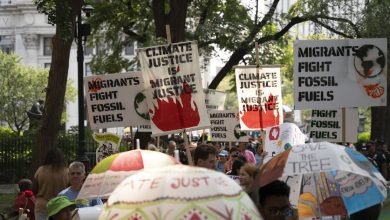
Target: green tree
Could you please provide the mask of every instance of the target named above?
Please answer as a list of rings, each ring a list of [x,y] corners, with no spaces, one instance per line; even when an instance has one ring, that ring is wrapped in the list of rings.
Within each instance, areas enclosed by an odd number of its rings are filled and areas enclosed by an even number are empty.
[[[171,28],[172,41],[198,40],[200,55],[215,55],[215,48],[219,48],[231,54],[225,65],[218,73],[208,88],[215,89],[222,80],[230,71],[234,65],[247,62],[247,55],[252,53],[256,42],[264,48],[276,41],[287,43],[283,38],[294,25],[308,21],[316,22],[325,25],[328,21],[355,30],[354,23],[344,18],[328,16],[333,7],[343,5],[345,1],[319,1],[326,3],[318,5],[317,0],[311,0],[299,1],[291,7],[287,14],[278,14],[275,9],[281,1],[273,0],[265,14],[261,14],[257,9],[260,1],[254,1],[250,6],[245,6],[238,0],[195,0],[191,1],[185,0],[174,0],[170,1],[162,0],[145,1],[141,0],[106,1],[95,1],[88,1],[94,6],[95,10],[90,20],[93,28],[93,40],[90,42],[91,46],[106,46],[107,50],[94,58],[91,66],[94,73],[108,73],[117,72],[123,69],[132,69],[137,64],[136,60],[128,62],[122,55],[123,47],[134,41],[144,46],[166,43],[165,24],[169,24]],[[326,28],[344,36],[357,36],[342,33],[331,27]],[[265,57],[269,54],[265,49]]]
[[[48,72],[46,69],[34,68],[22,65],[18,56],[14,54],[7,54],[0,51],[0,83],[2,90],[0,94],[0,120],[5,121],[9,127],[17,134],[20,135],[22,131],[26,129],[29,122],[26,111],[30,109],[31,105],[39,99],[43,99],[45,96],[45,89],[47,85],[48,76]],[[76,93],[70,82],[69,81],[66,96],[66,101],[73,101]]]

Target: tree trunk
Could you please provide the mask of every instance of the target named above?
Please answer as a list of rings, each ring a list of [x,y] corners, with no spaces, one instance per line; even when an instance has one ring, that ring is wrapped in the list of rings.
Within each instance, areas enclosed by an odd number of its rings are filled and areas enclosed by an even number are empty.
[[[371,110],[371,138],[372,140],[379,139],[384,140],[385,135],[385,129],[386,107],[372,107]]]
[[[64,41],[55,35],[52,40],[53,49],[51,66],[49,74],[48,86],[45,104],[46,102],[45,109],[41,126],[38,131],[36,143],[33,150],[33,170],[37,168],[43,163],[45,155],[49,148],[56,146],[58,131],[59,133],[61,116],[63,110],[68,73],[70,49],[71,47],[72,41],[68,42]]]
[[[167,37],[166,32],[165,25],[169,24],[171,33],[172,43],[180,42],[185,40],[185,26],[187,11],[188,4],[188,0],[170,0],[168,4],[165,2],[169,0],[154,0],[153,0],[152,5],[153,12],[155,24],[156,34],[157,37],[161,37],[165,38]],[[169,5],[169,9],[165,10],[168,6],[165,5]]]
[[[64,107],[65,94],[68,75],[69,59],[71,47],[74,37],[74,33],[75,17],[81,9],[83,2],[82,0],[74,0],[70,1],[56,0],[56,33],[52,39],[52,57],[45,102],[45,110],[43,115],[42,122],[37,134],[37,139],[32,151],[32,176],[35,171],[43,162],[47,152],[51,148],[56,146],[57,142],[58,134],[61,124],[61,117]]]

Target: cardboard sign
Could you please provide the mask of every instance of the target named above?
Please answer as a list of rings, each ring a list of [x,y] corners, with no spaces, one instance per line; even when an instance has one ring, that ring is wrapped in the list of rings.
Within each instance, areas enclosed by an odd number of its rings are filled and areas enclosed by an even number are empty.
[[[387,94],[387,39],[383,38],[375,39],[326,40],[312,40],[296,41],[294,44],[294,97],[295,109],[336,109],[344,107],[377,106],[385,106]]]
[[[205,102],[206,104],[206,108],[209,110],[224,110],[224,106],[226,98],[226,93],[224,92],[218,91],[216,90],[206,89],[204,90],[206,98]]]
[[[326,141],[331,142],[350,142],[354,143],[357,142],[357,134],[359,118],[358,117],[358,112],[357,108],[345,108],[345,117],[344,121],[345,125],[345,137],[343,137],[343,116],[342,109],[334,110],[312,110],[312,114],[309,129],[309,137],[313,139],[314,142]]]
[[[237,66],[235,69],[237,93],[239,106],[240,122],[242,130],[257,130],[281,124],[283,122],[282,101],[280,71],[280,65],[270,65],[268,66],[261,66],[257,70],[255,66]]]
[[[149,121],[148,109],[145,97],[142,91],[143,89],[143,80],[141,76],[141,72],[128,72],[124,73],[111,74],[103,75],[84,77],[84,85],[86,93],[86,100],[89,122],[91,129],[134,126],[151,123]]]
[[[93,136],[94,140],[98,142],[99,146],[96,151],[96,163],[100,162],[100,161],[109,156],[115,153],[119,153],[119,147],[121,140],[121,136],[115,134],[109,133],[100,134],[98,133],[94,133]]]
[[[205,97],[201,83],[198,50],[196,42],[182,42],[173,44],[138,49],[139,57],[145,84],[147,101],[148,102],[152,131],[153,135],[158,135],[181,132],[185,129],[190,130],[201,129],[209,126],[209,118],[206,110],[205,101]]]
[[[217,111],[219,110],[209,110],[211,127],[210,130],[211,140],[213,141],[228,142],[245,141],[245,142],[249,141],[248,134],[240,130],[240,123],[238,117],[238,112],[231,110]]]
[[[285,123],[278,126],[272,127],[266,129],[265,146],[264,150],[268,153],[264,159],[264,163],[268,162],[273,157],[297,144],[304,144],[307,137],[301,131],[297,125],[293,123]]]

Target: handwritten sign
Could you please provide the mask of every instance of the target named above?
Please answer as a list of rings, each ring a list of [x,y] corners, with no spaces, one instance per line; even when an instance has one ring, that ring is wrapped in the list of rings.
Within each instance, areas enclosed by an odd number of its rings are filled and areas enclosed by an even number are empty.
[[[282,101],[280,71],[280,66],[273,66],[262,66],[258,69],[254,66],[237,66],[235,69],[237,93],[239,106],[240,122],[242,130],[257,130],[281,124],[283,120]]]
[[[307,137],[301,131],[297,125],[293,123],[284,123],[280,125],[272,127],[266,129],[266,135],[264,149],[268,153],[264,159],[264,163],[268,162],[273,157],[297,144],[304,144]]]
[[[313,40],[295,41],[294,46],[294,97],[295,109],[335,109],[345,107],[376,106],[385,106],[387,94],[387,38],[378,38],[376,39],[360,39],[338,40]]]
[[[105,133],[101,134],[97,133],[94,133],[93,136],[94,140],[98,142],[100,144],[99,145],[96,151],[96,163],[100,162],[100,161],[109,156],[115,153],[119,153],[119,147],[121,140],[121,136],[115,134],[109,133]]]
[[[152,133],[156,135],[181,132],[185,129],[190,130],[201,129],[209,126],[209,120],[205,104],[205,97],[201,82],[199,64],[199,56],[196,42],[181,42],[176,44],[162,45],[139,49],[139,58],[144,79],[150,118],[151,120]]]

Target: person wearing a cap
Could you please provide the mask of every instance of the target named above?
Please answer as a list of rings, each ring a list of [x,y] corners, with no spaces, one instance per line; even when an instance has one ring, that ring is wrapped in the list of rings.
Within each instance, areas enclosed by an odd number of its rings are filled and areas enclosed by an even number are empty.
[[[49,220],[71,220],[72,218],[72,213],[76,206],[74,202],[70,201],[66,196],[59,196],[50,200],[47,204],[48,215],[47,218]]]
[[[227,161],[228,156],[228,152],[225,150],[221,150],[218,154],[218,156],[216,166],[216,170],[221,172],[225,173],[225,171],[224,166]]]

